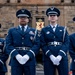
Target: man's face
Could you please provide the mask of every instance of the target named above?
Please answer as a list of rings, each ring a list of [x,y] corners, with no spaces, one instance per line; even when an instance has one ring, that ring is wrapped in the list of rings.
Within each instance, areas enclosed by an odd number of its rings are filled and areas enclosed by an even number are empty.
[[[18,20],[21,25],[25,25],[28,24],[29,20],[28,17],[21,16],[23,17],[19,17]]]
[[[48,16],[48,21],[52,22],[53,23],[57,21],[58,20],[58,16],[54,14],[52,14]]]

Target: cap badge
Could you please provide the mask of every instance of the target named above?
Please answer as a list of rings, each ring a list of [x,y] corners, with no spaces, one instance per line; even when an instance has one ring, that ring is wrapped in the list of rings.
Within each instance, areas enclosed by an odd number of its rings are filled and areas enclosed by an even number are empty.
[[[26,11],[22,9],[21,11],[23,12]]]
[[[55,7],[51,7],[51,10],[55,9],[53,8]]]

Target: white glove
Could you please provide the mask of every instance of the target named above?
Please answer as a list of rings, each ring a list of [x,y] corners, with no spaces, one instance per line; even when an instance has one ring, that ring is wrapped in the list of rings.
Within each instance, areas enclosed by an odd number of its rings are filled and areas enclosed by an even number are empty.
[[[63,56],[59,55],[56,57],[59,61],[60,62],[61,61],[62,57]]]
[[[52,64],[56,64],[54,62],[56,58],[54,55],[50,55],[50,60],[54,63]]]
[[[54,63],[58,66],[59,65],[62,58],[62,56],[58,55],[55,60]]]
[[[24,64],[22,63],[22,59],[23,57],[19,54],[17,54],[16,57],[17,60],[20,64]]]
[[[24,64],[28,61],[30,57],[26,54],[27,55],[24,55],[22,59],[22,63]]]

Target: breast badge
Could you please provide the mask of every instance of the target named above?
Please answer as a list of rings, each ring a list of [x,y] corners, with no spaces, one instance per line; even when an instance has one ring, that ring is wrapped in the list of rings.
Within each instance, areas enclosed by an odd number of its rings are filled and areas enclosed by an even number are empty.
[[[46,34],[50,34],[50,31],[47,31]]]
[[[59,31],[62,32],[62,30]]]
[[[30,31],[29,34],[33,35],[36,34],[32,31]]]

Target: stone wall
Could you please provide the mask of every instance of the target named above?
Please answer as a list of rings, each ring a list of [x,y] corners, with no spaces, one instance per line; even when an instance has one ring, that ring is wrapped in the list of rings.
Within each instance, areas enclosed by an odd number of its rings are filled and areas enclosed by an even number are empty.
[[[0,0],[1,5],[2,4],[7,3],[17,3],[30,4],[55,4],[53,3],[58,4],[59,4],[61,0]]]
[[[31,11],[32,15],[32,19],[33,17],[31,24],[31,26],[35,28],[36,20],[34,20],[38,17],[41,18],[42,16],[45,20],[45,25],[48,25],[47,18],[45,14],[46,9],[52,6],[2,6],[0,9],[0,26],[1,24],[0,33],[0,37],[2,37],[6,36],[7,32],[10,27],[13,27],[18,25],[18,22],[16,21],[18,21],[15,15],[17,10],[21,8],[25,8]],[[70,33],[74,32],[75,28],[74,24],[75,24],[72,20],[72,19],[75,15],[75,6],[54,6],[58,8],[59,8],[61,12],[61,16],[59,17],[59,21],[57,22],[61,25],[69,27],[68,28],[69,33]],[[38,15],[36,12],[38,9]],[[42,13],[43,12],[45,13]]]

